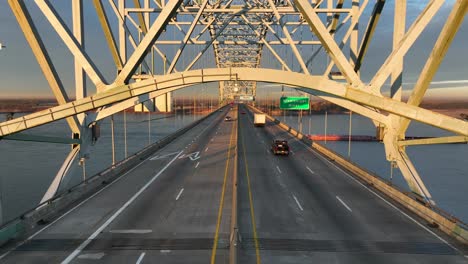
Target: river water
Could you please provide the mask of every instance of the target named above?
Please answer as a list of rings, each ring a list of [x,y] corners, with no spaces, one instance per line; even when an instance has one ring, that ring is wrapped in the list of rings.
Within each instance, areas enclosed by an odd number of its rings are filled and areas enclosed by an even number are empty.
[[[1,140],[0,145],[0,189],[3,206],[3,222],[7,221],[36,206],[44,194],[70,149],[69,145],[12,141]],[[408,147],[407,151],[439,207],[454,215],[463,221],[468,223],[468,197],[465,192],[468,188],[468,144],[453,144],[451,145],[441,145]],[[148,126],[148,114],[127,114],[127,129],[128,155],[134,153],[148,145],[149,141],[154,142],[202,117],[198,116],[184,115],[171,116],[151,114],[151,121]],[[390,165],[385,159],[383,144],[375,142],[352,142],[350,160],[383,177],[390,180]],[[110,166],[112,162],[110,119],[105,119],[101,125],[101,136],[91,151],[90,159],[86,161],[86,173],[89,177]],[[69,134],[66,121],[59,121],[26,131],[31,134],[63,137]],[[349,115],[328,115],[327,134],[348,134]],[[312,115],[303,117],[303,133],[324,134],[324,115]],[[117,161],[124,159],[124,135],[123,114],[114,116]],[[352,115],[352,135],[375,135],[374,125],[367,119],[357,115]],[[449,133],[421,124],[412,124],[407,132],[408,136],[443,136]],[[72,177],[68,178],[62,188],[70,187],[80,182],[83,172],[80,166],[74,164]],[[346,157],[348,154],[348,142],[329,142],[325,145]],[[397,170],[393,171],[392,183],[405,188],[406,184]],[[295,128],[298,123],[297,116],[280,116],[279,118]]]

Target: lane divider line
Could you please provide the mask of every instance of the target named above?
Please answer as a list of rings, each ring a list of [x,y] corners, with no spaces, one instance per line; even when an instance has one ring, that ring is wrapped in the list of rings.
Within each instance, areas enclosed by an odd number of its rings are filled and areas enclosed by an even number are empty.
[[[346,172],[338,166],[322,156],[322,155],[301,141],[298,140],[302,145],[306,147],[307,150],[314,154],[322,160],[329,164],[333,166],[338,170],[342,172],[343,174],[344,175],[351,179],[359,185],[373,194],[384,202],[392,208],[394,209],[422,228],[447,245],[458,252],[462,252],[446,240],[432,231],[409,215],[397,207],[377,193],[366,186],[354,177],[348,173]]]
[[[352,209],[338,196],[335,197],[338,199],[338,200],[345,208],[351,212],[352,212]]]
[[[243,150],[243,154],[245,166],[248,191],[250,210],[252,229],[254,240],[255,249],[256,257],[256,264],[261,264],[261,261],[259,249],[259,245],[256,228],[256,224],[254,210],[252,193],[251,188],[250,177],[249,175],[248,164],[246,156],[245,146],[244,141],[242,134],[243,133],[239,133],[241,140]]]
[[[119,181],[124,178],[124,176],[128,174],[137,168],[145,162],[151,158],[151,156],[150,156],[114,180],[112,182],[93,194],[63,214],[59,217],[33,234],[20,243],[15,246],[10,250],[6,252],[2,255],[0,256],[0,260],[16,249],[35,237],[42,232],[75,210],[82,205],[102,192],[111,186]],[[211,126],[207,125],[200,133],[201,134]],[[187,145],[184,149],[188,149]],[[206,123],[206,120],[202,122]]]
[[[380,195],[366,186],[349,173],[345,171],[337,165],[332,162],[324,157],[310,146],[306,144],[297,138],[293,137],[295,141],[300,143],[302,145],[310,152],[326,163],[330,164],[338,170],[342,172],[345,176],[351,179],[359,185],[377,197],[388,205],[392,208],[400,213],[420,227],[450,247],[458,252],[463,252],[457,248],[450,243],[446,240],[428,228],[419,222],[411,216],[400,209],[393,204],[385,198]]]
[[[141,253],[141,254],[138,259],[137,258],[136,264],[140,264],[145,256],[146,253],[145,252]]]
[[[307,166],[306,165],[307,170],[308,170],[313,174],[314,174],[316,173],[312,170]]]
[[[6,252],[2,255],[0,256],[0,260],[16,249],[35,237],[42,232],[75,210],[82,205],[102,192],[108,188],[122,179],[128,174],[137,168],[145,162],[151,158],[151,156],[141,162],[134,167],[129,170],[113,181],[109,184],[104,187],[78,204],[62,215],[44,227],[33,234],[10,250]]]
[[[208,146],[205,150],[206,153],[208,150]]]
[[[182,188],[175,199],[177,201],[180,197],[182,194],[184,190],[184,188]]]
[[[196,166],[195,164],[195,168],[197,168],[199,166],[200,162],[197,162]]]
[[[304,211],[303,207],[302,207],[297,198],[295,195],[292,195],[296,203],[301,211]]]
[[[228,147],[228,151],[226,163],[223,183],[220,202],[218,212],[217,222],[214,239],[211,257],[211,264],[215,264],[217,247],[218,246],[219,234],[220,225],[221,225],[223,207],[224,205],[224,201],[226,186],[227,178],[229,170],[228,171],[231,155],[232,144],[234,133],[235,124],[233,121],[232,125],[230,139]]]
[[[279,173],[283,173],[282,172],[278,166],[276,166],[276,170],[277,169]]]
[[[66,259],[61,262],[63,264],[68,264],[90,243],[109,225],[134,201],[162,174],[184,151],[181,151],[168,163],[149,181],[136,193],[117,211],[102,225],[71,253]]]

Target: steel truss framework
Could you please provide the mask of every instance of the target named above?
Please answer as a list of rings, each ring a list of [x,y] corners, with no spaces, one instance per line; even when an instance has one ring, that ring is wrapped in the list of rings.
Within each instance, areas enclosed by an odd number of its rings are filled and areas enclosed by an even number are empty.
[[[92,0],[117,72],[112,82],[106,81],[84,47],[83,32],[83,0],[72,0],[72,28],[68,27],[48,0],[33,1],[73,55],[75,66],[75,101],[71,101],[50,58],[41,36],[32,19],[24,2],[20,0],[8,0],[10,6],[60,106],[0,123],[0,138],[15,137],[17,132],[66,118],[73,135],[73,147],[42,201],[46,201],[55,195],[73,160],[86,154],[91,141],[90,125],[125,109],[163,94],[196,84],[211,82],[219,83],[219,95],[222,100],[241,94],[255,96],[257,81],[287,85],[322,98],[373,120],[375,125],[384,131],[383,136],[387,160],[398,166],[412,191],[433,204],[431,196],[406,153],[405,147],[411,145],[468,142],[468,122],[432,112],[418,107],[466,14],[468,1],[457,0],[407,102],[401,102],[403,63],[404,57],[443,4],[444,0],[430,0],[406,32],[406,0],[394,0],[393,50],[369,83],[360,78],[359,70],[365,65],[364,59],[386,0],[313,0],[134,0],[132,4],[124,0]],[[404,136],[410,121],[418,121],[453,132],[455,136],[421,140],[405,140]],[[320,72],[318,64],[323,62],[317,59],[320,53],[330,56],[324,71]],[[87,97],[86,77],[96,86],[96,94]],[[391,96],[382,96],[382,86],[391,78]],[[206,67],[200,58],[214,56],[215,68]],[[363,37],[359,38],[358,27],[361,22],[367,24]],[[265,65],[262,58],[273,58],[277,66]],[[367,8],[372,10],[369,20],[365,22],[362,15]],[[165,46],[177,47],[175,54],[165,53]],[[119,25],[110,25],[110,15],[117,19]],[[286,58],[284,50],[289,50],[294,58]],[[199,47],[196,53],[186,51],[191,47]],[[180,63],[182,57],[188,58],[190,63]],[[142,80],[134,83],[133,78]]]

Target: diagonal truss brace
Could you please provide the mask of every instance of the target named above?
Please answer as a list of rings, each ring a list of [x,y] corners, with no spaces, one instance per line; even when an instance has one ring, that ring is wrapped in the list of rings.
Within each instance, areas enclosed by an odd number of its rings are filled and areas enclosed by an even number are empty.
[[[124,66],[122,70],[117,77],[113,85],[121,85],[127,83],[139,65],[143,60],[147,53],[149,49],[162,32],[169,21],[173,16],[182,3],[182,0],[170,0],[165,6],[153,24],[132,55]]]
[[[68,102],[68,97],[61,81],[44,45],[42,40],[35,26],[23,1],[15,0],[9,0],[9,4],[23,32],[25,37],[28,42],[35,57],[56,99],[59,104],[64,104]],[[66,119],[72,133],[80,133],[80,125],[75,117],[70,117]]]
[[[109,48],[113,59],[116,66],[118,70],[122,69],[123,65],[122,61],[119,55],[117,45],[113,35],[111,31],[107,16],[104,9],[102,5],[102,0],[93,0],[94,6],[96,11],[107,42]]]
[[[295,4],[300,11],[304,18],[308,23],[311,28],[320,40],[334,62],[344,75],[347,80],[353,87],[362,89],[364,86],[356,72],[355,73],[354,68],[351,64],[347,59],[327,29],[323,24],[321,20],[314,9],[307,0],[295,0]]]
[[[395,65],[399,64],[400,62],[414,43],[422,32],[424,30],[436,13],[444,3],[444,0],[431,0],[426,7],[418,17],[400,42],[400,43],[393,51],[375,75],[369,84],[368,87],[370,90],[375,92],[379,91],[389,76],[392,72]]]
[[[407,103],[411,105],[419,105],[422,101],[422,99],[438,69],[450,46],[468,11],[468,1],[458,0],[455,4],[445,24],[423,69],[418,80],[417,81]],[[410,120],[406,119],[400,119],[400,123],[398,129],[398,134],[404,134],[410,123]]]
[[[208,0],[204,0],[204,1],[193,21],[183,40],[183,42],[181,46],[178,50],[172,62],[167,71],[168,73],[172,73],[172,72],[180,57],[183,51],[193,32],[197,24],[197,23],[208,3]]]
[[[97,90],[99,90],[104,87],[105,83],[103,77],[87,54],[81,47],[81,46],[74,37],[54,9],[47,0],[35,0],[36,4],[61,38],[70,51],[81,65],[91,80],[96,86]]]

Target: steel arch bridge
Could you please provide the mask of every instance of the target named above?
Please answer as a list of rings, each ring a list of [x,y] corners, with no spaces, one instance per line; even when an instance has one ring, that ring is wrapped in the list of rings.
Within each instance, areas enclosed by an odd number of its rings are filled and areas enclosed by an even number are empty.
[[[71,29],[65,22],[69,17],[62,16],[48,0],[35,0],[27,4],[36,5],[73,56],[68,59],[74,62],[75,88],[76,100],[72,101],[60,79],[58,70],[53,64],[41,35],[33,20],[26,4],[20,0],[7,0],[58,102],[59,106],[0,123],[0,138],[8,139],[21,131],[66,118],[73,135],[69,142],[74,146],[42,200],[46,201],[54,197],[73,160],[84,155],[91,142],[91,124],[135,105],[176,90],[202,83],[218,82],[220,101],[226,101],[240,95],[256,95],[257,81],[286,85],[336,104],[373,120],[375,126],[382,130],[387,161],[398,166],[412,191],[433,204],[430,193],[406,153],[406,146],[425,144],[468,142],[468,122],[424,109],[419,106],[452,41],[462,23],[468,7],[468,1],[457,0],[424,66],[407,102],[402,102],[402,76],[404,72],[403,59],[445,2],[441,0],[429,1],[406,31],[406,0],[398,0],[391,6],[384,0],[182,0],[107,0],[93,0],[94,14],[87,14],[83,5],[92,3],[79,0],[71,0]],[[365,83],[360,76],[360,69],[366,65],[365,57],[384,8],[394,8],[393,49],[370,81]],[[103,33],[103,38],[112,57],[116,74],[112,81],[106,81],[84,42],[84,18],[97,14]],[[454,136],[419,140],[405,140],[405,133],[411,121],[417,121],[452,132]],[[382,89],[387,79],[391,80],[391,96],[384,96]],[[215,65],[208,67],[202,62],[204,57],[213,57]],[[87,77],[95,87],[95,94],[86,96],[94,87],[85,87]],[[274,59],[276,65],[264,65],[265,57]],[[366,24],[363,36],[359,37],[359,24]],[[294,58],[289,59],[282,55],[284,50],[289,50]],[[168,54],[166,47],[176,47],[174,54]],[[189,63],[181,63],[181,58],[188,59]],[[319,56],[330,58],[326,63]],[[370,17],[362,15],[369,9]]]

